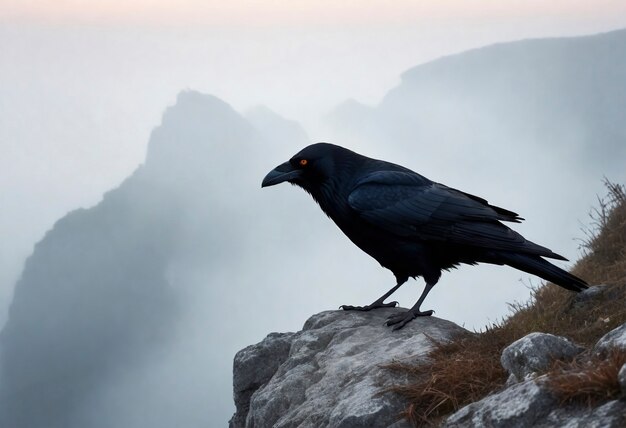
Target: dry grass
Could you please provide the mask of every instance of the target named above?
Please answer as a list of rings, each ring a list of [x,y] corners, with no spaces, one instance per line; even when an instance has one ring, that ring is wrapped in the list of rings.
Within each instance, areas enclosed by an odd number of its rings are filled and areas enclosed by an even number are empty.
[[[626,351],[614,349],[606,355],[602,356],[594,355],[590,357],[578,359],[569,363],[558,362],[554,369],[549,372],[547,383],[552,390],[563,402],[577,402],[591,406],[596,405],[607,400],[618,398],[621,394],[618,379],[618,374],[621,368],[626,362]]]
[[[626,322],[626,208],[626,197],[623,186],[615,185],[607,181],[608,197],[599,200],[599,206],[592,214],[593,228],[586,232],[587,238],[582,242],[586,253],[571,271],[591,283],[605,285],[596,296],[585,301],[576,298],[575,294],[550,283],[534,290],[529,303],[512,305],[512,316],[480,333],[470,334],[451,343],[437,344],[430,355],[429,364],[417,366],[395,363],[388,368],[408,375],[410,382],[390,389],[407,398],[410,404],[403,415],[417,426],[435,424],[443,417],[465,405],[478,400],[504,385],[507,376],[500,363],[501,351],[512,342],[532,332],[540,331],[568,337],[582,345],[591,346],[605,333]],[[599,396],[611,396],[617,377],[614,366],[620,361],[614,359],[607,365],[590,360],[570,367],[562,366],[555,372],[555,388],[564,390],[578,382],[579,391],[591,391],[576,395],[577,399],[583,397],[591,403]],[[588,364],[596,364],[597,370],[593,371]],[[574,398],[564,392],[566,399]],[[587,380],[589,388],[582,386]]]
[[[433,424],[441,417],[454,411],[463,405],[483,397],[503,384],[506,379],[506,373],[500,364],[500,355],[492,350],[506,346],[506,339],[494,328],[479,334],[469,334],[449,343],[434,343],[434,350],[429,354],[430,364],[413,365],[401,363],[395,363],[387,366],[392,370],[408,374],[411,379],[418,381],[392,388],[392,390],[406,397],[410,404],[403,415],[415,425]]]

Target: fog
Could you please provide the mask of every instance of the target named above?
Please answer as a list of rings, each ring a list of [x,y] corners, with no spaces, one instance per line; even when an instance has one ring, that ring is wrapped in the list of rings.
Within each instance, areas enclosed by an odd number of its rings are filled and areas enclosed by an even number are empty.
[[[263,175],[311,141],[329,141],[412,168],[433,179],[487,198],[492,203],[517,211],[528,220],[514,229],[575,261],[580,254],[577,241],[604,176],[624,182],[624,136],[623,117],[624,33],[591,46],[586,41],[572,46],[502,45],[502,49],[535,65],[526,70],[497,53],[460,56],[459,65],[445,61],[406,71],[436,58],[501,41],[606,31],[619,26],[614,15],[558,22],[542,20],[518,24],[444,21],[428,26],[265,26],[240,28],[165,25],[6,23],[0,25],[0,185],[2,193],[0,260],[0,321],[6,324],[0,337],[0,406],[6,426],[111,427],[224,426],[232,413],[231,369],[234,353],[273,331],[297,331],[311,314],[346,304],[368,304],[393,285],[393,276],[351,244],[302,190],[286,185],[260,190]],[[469,328],[480,328],[508,313],[507,302],[528,300],[528,284],[540,281],[508,267],[464,267],[444,275],[423,306]],[[403,306],[412,306],[424,283],[419,280],[407,283],[397,294]],[[496,80],[521,69],[511,86]],[[536,68],[547,61],[554,74]],[[582,56],[589,70],[576,66]]]

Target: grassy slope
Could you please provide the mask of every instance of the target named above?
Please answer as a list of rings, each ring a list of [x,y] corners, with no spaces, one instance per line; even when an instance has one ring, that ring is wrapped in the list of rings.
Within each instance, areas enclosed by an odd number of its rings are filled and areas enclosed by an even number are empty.
[[[391,389],[407,397],[410,403],[405,415],[416,425],[435,424],[442,418],[466,404],[480,399],[504,385],[508,376],[500,364],[500,356],[503,349],[514,341],[532,332],[544,332],[565,336],[588,348],[607,332],[626,322],[626,198],[624,187],[606,182],[609,193],[606,199],[599,201],[599,207],[593,214],[594,227],[584,244],[586,253],[571,272],[593,284],[603,284],[600,292],[592,298],[585,300],[576,297],[577,295],[550,283],[534,290],[530,303],[512,306],[512,315],[480,333],[468,335],[448,344],[438,344],[431,355],[430,364],[415,367],[403,364],[392,364],[389,369],[406,373],[413,382]],[[586,353],[572,363],[556,365],[551,372],[551,386],[564,400],[581,399],[589,403],[605,400],[620,393],[617,384],[617,371],[626,357],[623,353],[598,358]]]

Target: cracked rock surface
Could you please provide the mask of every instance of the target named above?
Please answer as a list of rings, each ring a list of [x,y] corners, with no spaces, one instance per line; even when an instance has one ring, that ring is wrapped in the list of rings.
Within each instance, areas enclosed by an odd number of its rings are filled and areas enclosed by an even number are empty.
[[[437,341],[446,341],[467,330],[451,322],[434,317],[417,318],[397,332],[383,325],[388,316],[404,309],[386,308],[367,312],[345,311],[328,311],[314,315],[306,322],[302,331],[288,334],[272,334],[258,344],[250,346],[237,353],[234,364],[234,386],[237,411],[229,423],[231,427],[387,427],[402,428],[410,425],[399,417],[407,404],[392,392],[384,392],[385,388],[402,381],[397,374],[380,367],[393,361],[416,362],[433,348],[431,338]]]

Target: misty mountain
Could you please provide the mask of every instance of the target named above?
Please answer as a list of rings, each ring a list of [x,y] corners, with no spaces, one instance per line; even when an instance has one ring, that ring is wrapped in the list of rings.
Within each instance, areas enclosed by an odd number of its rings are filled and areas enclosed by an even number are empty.
[[[283,149],[287,153],[297,147],[302,147],[309,143],[308,137],[303,127],[296,121],[283,118],[265,106],[257,106],[245,112],[245,117],[252,126],[263,136],[266,141],[271,142],[271,146]]]
[[[144,172],[140,170],[117,190],[107,194],[99,205],[89,210],[76,210],[57,222],[54,227],[36,247],[34,253],[27,261],[21,278],[16,286],[8,321],[1,335],[2,368],[0,425],[20,427],[45,426],[71,426],[70,414],[73,407],[114,367],[136,357],[138,349],[147,349],[157,344],[170,329],[178,308],[175,295],[165,277],[166,260],[172,255],[172,237],[179,213],[173,199],[164,196],[161,190],[150,185]]]
[[[336,108],[327,120],[341,136],[378,142],[384,140],[402,144],[434,144],[446,146],[451,163],[465,159],[470,152],[493,150],[495,155],[486,158],[493,161],[500,159],[504,150],[518,153],[517,145],[523,150],[540,147],[550,154],[558,153],[573,161],[586,161],[599,176],[623,170],[623,165],[616,165],[615,160],[626,156],[626,29],[603,34],[581,37],[527,40],[498,44],[442,58],[410,69],[401,75],[401,84],[389,92],[376,107],[366,107],[351,100]]]
[[[251,221],[248,207],[259,196],[260,178],[267,167],[257,161],[274,133],[279,144],[301,144],[307,137],[294,122],[286,121],[266,109],[254,115],[254,125],[218,98],[193,92],[183,92],[163,116],[162,124],[152,131],[145,164],[92,208],[75,210],[59,220],[36,246],[17,283],[7,323],[0,336],[0,427],[55,427],[208,426],[224,424],[232,411],[230,366],[235,350],[265,333],[264,322],[256,322],[260,329],[240,334],[226,320],[239,315],[234,302],[247,291],[236,273],[253,262],[246,262],[249,236],[262,220]]]
[[[301,127],[261,106],[241,115],[217,97],[184,91],[151,134],[145,163],[93,208],[75,210],[59,220],[33,250],[17,283],[6,326],[0,334],[0,426],[91,428],[149,426],[153,428],[223,426],[233,412],[231,376],[233,354],[244,346],[261,340],[269,331],[297,330],[309,315],[344,304],[367,304],[393,284],[393,277],[345,239],[305,193],[288,187],[260,190],[262,176],[309,143]],[[572,241],[605,174],[616,181],[624,181],[626,31],[595,36],[505,43],[452,56],[415,67],[402,75],[402,83],[373,108],[348,100],[328,118],[333,130],[323,139],[404,165],[436,180],[484,197],[530,219],[515,230],[573,259],[576,244]],[[477,328],[507,312],[506,303],[524,295],[517,272],[496,267],[498,278],[486,267],[461,269],[445,276],[429,298],[438,315]],[[407,295],[413,304],[421,286],[414,283],[398,291],[400,301]]]

